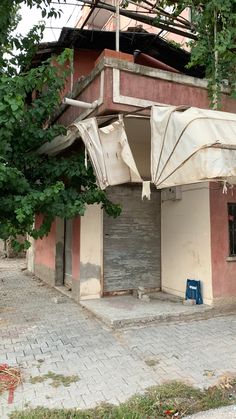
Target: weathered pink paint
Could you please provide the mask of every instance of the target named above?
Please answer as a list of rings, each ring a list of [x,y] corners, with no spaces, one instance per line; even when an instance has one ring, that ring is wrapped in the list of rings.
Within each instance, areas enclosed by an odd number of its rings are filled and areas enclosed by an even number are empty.
[[[144,99],[165,104],[178,106],[182,105],[199,107],[204,108],[210,108],[210,103],[207,90],[201,87],[188,85],[187,83],[176,82],[171,80],[164,80],[158,77],[149,77],[140,73],[138,74],[130,72],[120,71],[120,95],[143,99]],[[235,112],[236,110],[236,102],[227,95],[222,95],[222,104],[224,111]]]
[[[100,75],[98,75],[92,82],[87,85],[75,99],[91,103],[92,102],[98,99],[100,95]],[[72,106],[68,106],[61,116],[58,118],[57,122],[66,126],[70,125],[73,121],[77,119],[84,111],[84,109],[78,107]]]
[[[120,69],[120,95],[127,97],[146,100],[164,104],[180,106],[181,105],[205,108],[209,108],[210,104],[207,89],[203,87],[190,85],[185,82],[185,78],[183,75],[183,83],[181,83],[181,75],[178,82],[174,80],[165,80],[158,76],[158,69],[156,77],[151,77],[141,72],[143,67],[139,67],[139,72],[128,71]],[[124,103],[115,103],[113,100],[113,67],[105,64],[89,81],[85,80],[81,81],[81,88],[76,99],[87,102],[92,102],[100,98],[101,86],[101,69],[104,73],[103,101],[94,111],[90,113],[90,116],[94,116],[119,112],[130,112],[137,107],[134,105],[128,105]],[[58,122],[68,126],[84,112],[84,109],[72,106],[69,106],[58,119]],[[222,110],[230,112],[236,112],[236,101],[232,99],[229,95],[222,94]],[[100,56],[96,63],[100,64],[102,59]],[[106,57],[111,51],[106,50]],[[119,53],[113,52],[112,57]],[[129,60],[130,62],[130,57],[127,53]],[[96,66],[93,70],[96,71]]]
[[[42,265],[51,269],[55,270],[55,252],[56,230],[56,222],[54,221],[52,225],[51,229],[48,235],[42,238],[35,241],[35,263],[38,265]],[[35,220],[35,228],[39,228],[42,222],[42,215],[36,215]]]
[[[80,258],[80,218],[79,216],[74,218],[73,223],[73,228],[72,247],[72,276],[73,280],[79,280],[79,276]]]
[[[125,53],[118,51],[108,49],[104,49],[100,55],[99,56],[95,63],[95,67],[102,59],[107,58],[115,58],[120,60],[124,60],[130,62],[134,62],[134,58],[133,55],[126,53]]]
[[[95,65],[95,63],[97,59],[101,53],[101,50],[97,51],[98,50],[75,49],[74,52],[74,62],[73,67],[74,79],[74,83],[78,82],[78,81],[81,77],[85,77],[91,72]]]
[[[233,196],[229,190],[227,194],[222,194],[222,188],[216,183],[211,183],[210,188],[210,208],[211,230],[211,241],[212,263],[212,280],[213,296],[214,298],[221,297],[229,297],[236,296],[236,262],[231,262],[227,261],[229,254],[229,244],[228,221],[228,214],[227,203],[236,203],[236,186],[233,190]]]

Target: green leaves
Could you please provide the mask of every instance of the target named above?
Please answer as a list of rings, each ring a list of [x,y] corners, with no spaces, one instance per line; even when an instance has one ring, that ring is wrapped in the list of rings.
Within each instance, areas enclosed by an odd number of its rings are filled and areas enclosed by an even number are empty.
[[[208,85],[209,95],[214,107],[220,107],[220,103],[222,90],[222,81],[227,80],[233,97],[235,97],[236,83],[236,74],[235,70],[236,64],[236,0],[182,0],[178,1],[174,0],[160,0],[157,5],[163,8],[171,6],[171,11],[173,18],[181,13],[185,8],[189,8],[191,12],[191,23],[192,31],[197,36],[197,40],[189,42],[191,49],[191,61],[189,66],[199,65],[205,67],[206,71],[206,77],[209,83]]]
[[[120,212],[120,208],[112,203],[107,199],[106,194],[97,187],[91,165],[86,169],[84,165],[84,154],[82,150],[61,156],[50,157],[37,154],[38,148],[44,143],[52,141],[57,135],[66,133],[65,127],[58,124],[51,125],[50,121],[61,102],[61,94],[71,70],[72,51],[66,48],[60,56],[48,60],[35,68],[30,68],[29,64],[36,44],[41,38],[43,27],[34,28],[27,37],[13,37],[11,31],[17,26],[18,16],[18,6],[22,3],[27,4],[30,8],[36,5],[42,10],[43,16],[53,16],[57,13],[52,7],[49,11],[50,0],[16,0],[11,2],[3,0],[0,6],[0,64],[3,68],[0,72],[0,238],[16,237],[26,233],[35,238],[42,237],[48,233],[55,217],[68,218],[84,214],[87,204],[100,203],[110,215],[117,216]],[[43,222],[37,230],[33,227],[35,214],[43,214]],[[12,54],[6,56],[6,51]],[[27,241],[24,246],[29,246]],[[17,47],[18,51],[12,49]]]

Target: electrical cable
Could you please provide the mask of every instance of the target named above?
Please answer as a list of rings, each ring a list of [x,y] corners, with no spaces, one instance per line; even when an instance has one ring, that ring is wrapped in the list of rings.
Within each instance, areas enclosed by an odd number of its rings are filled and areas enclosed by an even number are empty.
[[[72,12],[68,18],[64,26],[66,26],[71,19],[76,9],[77,5],[76,4]]]

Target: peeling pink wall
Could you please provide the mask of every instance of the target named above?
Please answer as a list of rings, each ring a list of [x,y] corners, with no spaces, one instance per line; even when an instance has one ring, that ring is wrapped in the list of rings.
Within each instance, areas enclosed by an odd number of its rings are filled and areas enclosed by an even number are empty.
[[[77,82],[80,77],[82,76],[86,76],[91,72],[95,65],[95,62],[101,53],[101,51],[81,49],[80,50],[76,49],[74,51],[74,82]]]
[[[178,83],[174,81],[161,79],[161,78],[148,77],[147,75],[137,74],[131,72],[121,71],[120,80],[120,91],[121,95],[148,100],[161,103],[179,106],[179,105],[194,106],[204,108],[209,108],[210,104],[207,89],[197,86],[192,86],[185,83],[183,75],[183,83]],[[222,110],[229,112],[236,112],[236,101],[229,96],[222,94]]]
[[[74,280],[79,280],[79,276],[80,258],[80,218],[79,216],[73,219],[73,228],[72,247],[72,276]]]
[[[36,240],[35,243],[35,263],[38,265],[43,265],[54,270],[55,270],[55,254],[56,232],[56,222],[54,221],[48,236],[45,237],[41,239]],[[42,215],[36,215],[35,220],[35,228],[39,228],[42,222]]]
[[[100,76],[97,76],[93,81],[93,82],[86,87],[81,93],[80,95],[75,98],[75,99],[87,102],[93,102],[93,101],[98,99],[100,95]],[[77,107],[73,106],[68,106],[64,112],[60,116],[57,120],[58,123],[67,126],[69,125],[76,119],[80,116],[80,114],[84,112],[84,109],[82,108]]]
[[[102,51],[101,50],[95,51],[97,50],[75,49],[74,48],[73,69],[73,76],[69,75],[66,80],[64,87],[61,93],[61,98],[65,97],[69,93],[71,92],[71,77],[73,77],[73,87],[82,77],[86,77],[93,70],[96,61]],[[68,60],[63,67],[70,71],[70,64]],[[60,66],[54,59],[54,65],[58,67]]]
[[[207,89],[201,87],[178,83],[171,80],[164,80],[157,77],[149,77],[140,72],[139,74],[121,70],[120,73],[120,93],[122,96],[153,101],[156,102],[180,106],[178,105],[194,106],[202,108],[209,108],[210,104]],[[123,112],[132,111],[136,106],[127,105],[123,103],[117,103],[113,102],[113,69],[105,66],[104,73],[104,98],[103,102],[90,116],[106,114],[118,112]],[[101,79],[99,73],[81,92],[75,99],[87,102],[92,102],[100,97]],[[64,112],[58,119],[57,122],[68,126],[84,112],[84,109],[76,107],[70,106]],[[236,112],[236,101],[231,98],[227,95],[222,95],[222,110],[229,112]],[[128,61],[131,61],[131,56],[128,55]],[[185,78],[183,75],[183,82],[184,84]],[[106,56],[111,52],[109,51]]]
[[[222,297],[236,296],[236,262],[230,262],[226,260],[229,255],[229,245],[228,222],[228,214],[227,203],[236,203],[236,187],[233,188],[233,197],[230,190],[227,194],[222,194],[222,187],[219,188],[219,184],[215,183],[211,183],[210,188],[210,204],[211,226],[211,240],[212,262],[212,278],[213,298]]]

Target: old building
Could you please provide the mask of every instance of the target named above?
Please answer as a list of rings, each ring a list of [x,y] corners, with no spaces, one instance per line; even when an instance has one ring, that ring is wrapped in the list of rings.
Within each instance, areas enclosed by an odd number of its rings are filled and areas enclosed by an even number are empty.
[[[234,186],[224,195],[222,183],[206,181],[165,189],[152,188],[151,200],[141,199],[142,188],[140,182],[122,184],[108,187],[108,197],[122,205],[122,215],[116,219],[109,218],[97,205],[88,207],[84,217],[66,221],[58,219],[54,221],[50,234],[42,240],[38,240],[33,244],[29,258],[29,269],[52,286],[67,286],[76,301],[131,291],[141,286],[150,291],[162,290],[168,293],[184,297],[187,278],[200,279],[202,286],[203,300],[207,304],[236,301],[236,284],[234,279],[236,272],[236,251],[234,247],[236,224],[236,191]],[[74,53],[73,71],[71,77],[72,92],[66,94],[74,99],[92,104],[89,109],[64,104],[57,116],[57,121],[69,126],[95,116],[99,124],[111,121],[110,115],[125,114],[124,123],[130,146],[139,173],[143,181],[150,179],[150,161],[151,145],[150,110],[152,105],[168,105],[209,109],[207,82],[203,78],[202,69],[186,70],[185,66],[189,58],[188,53],[170,45],[153,34],[124,32],[120,34],[120,52],[115,51],[115,32],[63,29],[58,43],[42,44],[35,58],[35,64],[49,55],[56,54],[66,46],[73,47]],[[236,112],[236,103],[225,90],[222,103],[224,112]],[[52,142],[45,152],[53,154],[62,153],[67,147],[66,141],[59,146]],[[36,216],[36,226],[40,225],[40,216]],[[75,141],[81,142],[80,134]],[[142,51],[140,55],[135,50]]]

